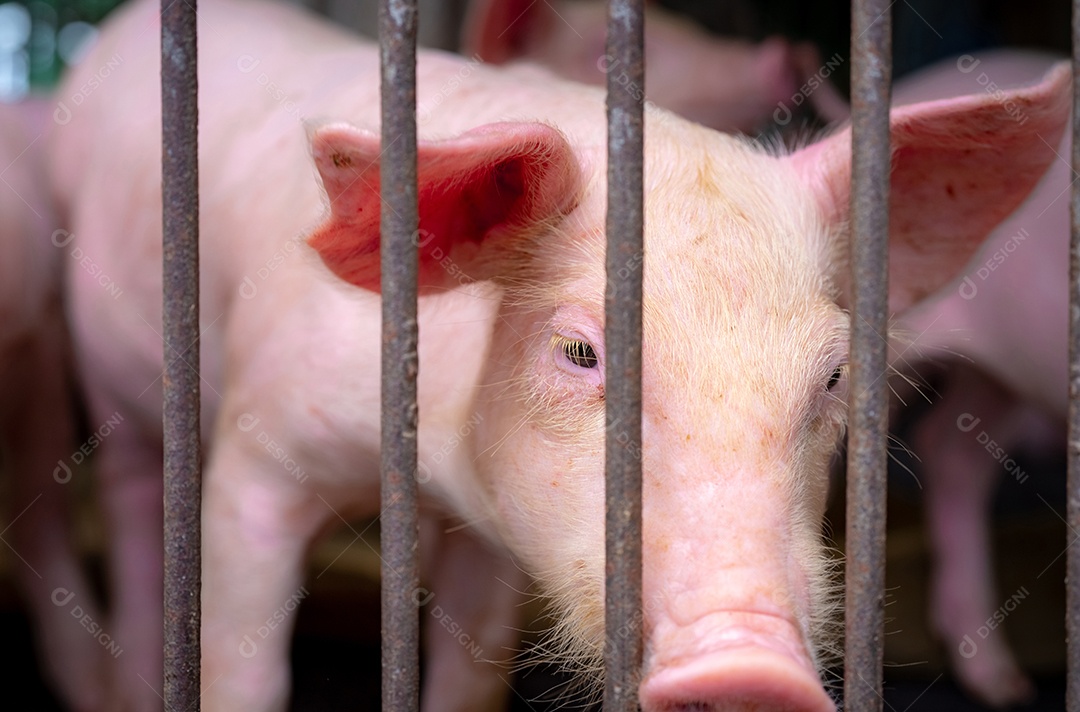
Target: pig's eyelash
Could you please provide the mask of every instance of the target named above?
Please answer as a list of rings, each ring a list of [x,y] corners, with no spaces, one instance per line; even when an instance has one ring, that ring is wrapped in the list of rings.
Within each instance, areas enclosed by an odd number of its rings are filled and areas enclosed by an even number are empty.
[[[551,346],[553,350],[560,352],[571,363],[581,368],[590,369],[596,368],[600,362],[593,346],[583,339],[571,338],[555,332],[551,338]]]
[[[828,391],[832,392],[839,383],[846,377],[848,370],[848,364],[845,363],[835,367],[827,382],[826,387]]]

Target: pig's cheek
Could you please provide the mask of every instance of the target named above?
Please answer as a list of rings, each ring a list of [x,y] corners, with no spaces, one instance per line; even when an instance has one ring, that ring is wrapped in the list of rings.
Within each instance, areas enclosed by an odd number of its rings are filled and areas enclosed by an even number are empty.
[[[502,398],[495,397],[483,404],[481,426],[477,429],[473,457],[479,484],[494,511],[500,529],[516,551],[520,551],[520,544],[535,536],[528,529],[544,502],[535,490],[542,490],[536,477],[549,466],[546,453],[536,446],[535,429],[519,406],[521,402],[518,398],[511,396]]]
[[[514,397],[490,402],[489,414],[485,413],[483,423],[495,425],[478,430],[476,463],[479,477],[507,543],[533,571],[552,571],[564,566],[566,561],[581,558],[580,548],[589,544],[580,540],[593,530],[599,531],[602,547],[603,495],[602,448],[592,447],[586,442],[571,442],[547,432],[536,424],[529,410],[521,407],[524,402]],[[602,427],[594,438],[603,438]]]
[[[805,503],[811,521],[821,521],[827,505],[830,485],[829,474],[834,465],[844,430],[844,420],[835,413],[829,413],[830,417],[816,419],[805,432],[806,446],[802,452],[800,469],[806,473],[806,480],[797,498]]]

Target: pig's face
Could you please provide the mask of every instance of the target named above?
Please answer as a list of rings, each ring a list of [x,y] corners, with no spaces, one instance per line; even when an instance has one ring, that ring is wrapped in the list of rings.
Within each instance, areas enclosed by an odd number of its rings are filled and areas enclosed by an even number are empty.
[[[646,235],[643,354],[643,464],[645,677],[639,694],[645,710],[834,709],[814,669],[827,649],[832,600],[819,530],[826,491],[826,468],[844,423],[848,226],[851,134],[846,131],[789,156],[772,157],[733,138],[651,111],[646,149]],[[505,294],[475,398],[483,417],[472,438],[476,483],[493,507],[500,532],[565,613],[557,640],[588,669],[606,644],[603,627],[604,477],[603,184],[594,146],[574,146],[550,125],[517,122],[489,125],[418,147],[421,292],[434,296],[466,275],[503,284]],[[990,230],[1018,205],[1045,170],[1068,116],[1067,68],[1061,68],[1040,85],[1008,96],[1029,120],[1019,125],[992,96],[912,106],[894,112],[889,295],[890,312],[898,315],[952,277]],[[315,131],[315,160],[330,199],[330,216],[309,241],[336,275],[366,289],[378,289],[378,139],[373,135],[340,124]],[[616,422],[611,432],[633,447]]]
[[[820,545],[828,461],[842,432],[848,320],[836,302],[837,235],[830,233],[808,202],[792,205],[788,197],[798,190],[789,165],[714,133],[688,146],[676,164],[688,169],[675,174],[662,168],[671,156],[650,156],[646,233],[643,402],[644,563],[647,669],[656,674],[691,652],[718,652],[738,642],[739,628],[762,628],[781,648],[795,650],[807,676],[820,650],[829,648],[818,619],[831,610]],[[561,238],[528,244],[519,260],[532,262],[509,284],[491,350],[491,367],[481,390],[484,428],[476,443],[476,462],[514,549],[555,589],[566,623],[554,639],[569,642],[573,653],[602,653],[604,559],[604,313],[603,234],[596,228],[602,196],[589,196],[557,229]],[[706,640],[720,627],[730,632],[726,641],[710,645]],[[628,448],[638,448],[615,423],[612,434]]]

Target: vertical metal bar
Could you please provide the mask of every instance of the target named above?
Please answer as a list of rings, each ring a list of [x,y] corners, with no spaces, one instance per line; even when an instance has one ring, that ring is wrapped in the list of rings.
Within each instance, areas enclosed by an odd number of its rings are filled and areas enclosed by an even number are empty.
[[[383,0],[380,5],[381,113],[382,162],[380,167],[381,195],[382,382],[381,399],[382,506],[381,525],[382,559],[382,709],[402,712],[419,709],[419,612],[412,596],[419,586],[417,483],[417,385],[418,363],[417,293],[418,258],[414,238],[418,229],[418,203],[416,133],[416,47],[417,15],[416,0]]]
[[[852,136],[853,148],[851,208],[852,239],[851,386],[847,470],[845,700],[846,710],[882,710],[882,678],[884,615],[887,434],[887,393],[886,376],[888,203],[890,166],[889,106],[891,91],[891,3],[884,0],[852,0]]]
[[[608,137],[608,184],[605,321],[606,367],[606,573],[605,712],[637,712],[642,651],[641,510],[641,363],[643,240],[643,93],[630,91],[616,80],[614,72],[608,74],[607,99]],[[610,0],[607,53],[630,79],[628,86],[644,88],[644,25],[642,0]],[[624,279],[615,278],[620,271],[628,276]]]
[[[163,427],[164,431],[164,638],[164,704],[170,710],[198,710],[200,697],[201,555],[201,477],[199,341],[198,177],[196,39],[196,1],[162,0],[161,49],[162,86],[163,280],[163,333],[165,358]]]
[[[1071,198],[1069,364],[1069,382],[1067,490],[1067,518],[1070,533],[1080,528],[1080,187],[1073,181]],[[1070,712],[1080,712],[1080,588],[1080,548],[1070,542],[1067,548],[1067,604],[1066,613],[1067,669],[1066,709]],[[1073,171],[1080,170],[1080,0],[1074,0],[1072,11],[1073,88],[1071,163]]]

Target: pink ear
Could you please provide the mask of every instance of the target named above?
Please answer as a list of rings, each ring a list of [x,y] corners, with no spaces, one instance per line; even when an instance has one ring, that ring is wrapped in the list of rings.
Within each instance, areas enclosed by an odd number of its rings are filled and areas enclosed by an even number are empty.
[[[521,56],[526,42],[544,34],[555,17],[554,11],[545,0],[471,0],[463,27],[460,52],[467,56],[479,56],[483,61],[495,64],[502,64]]]
[[[1069,117],[1069,66],[1062,62],[1036,86],[1006,92],[1004,96],[984,94],[911,105],[893,111],[891,121],[893,158],[890,209],[890,311],[895,315],[931,293],[957,274],[988,234],[1023,201],[1054,160],[1069,160],[1055,154]],[[849,127],[842,132],[792,155],[789,159],[813,191],[827,220],[834,225],[845,225],[849,213],[851,132]]]
[[[570,212],[580,195],[580,170],[568,142],[558,130],[539,123],[502,123],[485,125],[448,140],[419,142],[418,153],[420,231],[416,240],[420,248],[420,288],[442,287],[495,276],[483,272],[484,252],[504,238],[515,235],[540,222]],[[330,215],[307,240],[335,274],[351,283],[373,291],[380,289],[380,257],[379,138],[375,134],[342,124],[320,127],[312,137],[314,159],[330,201]]]

